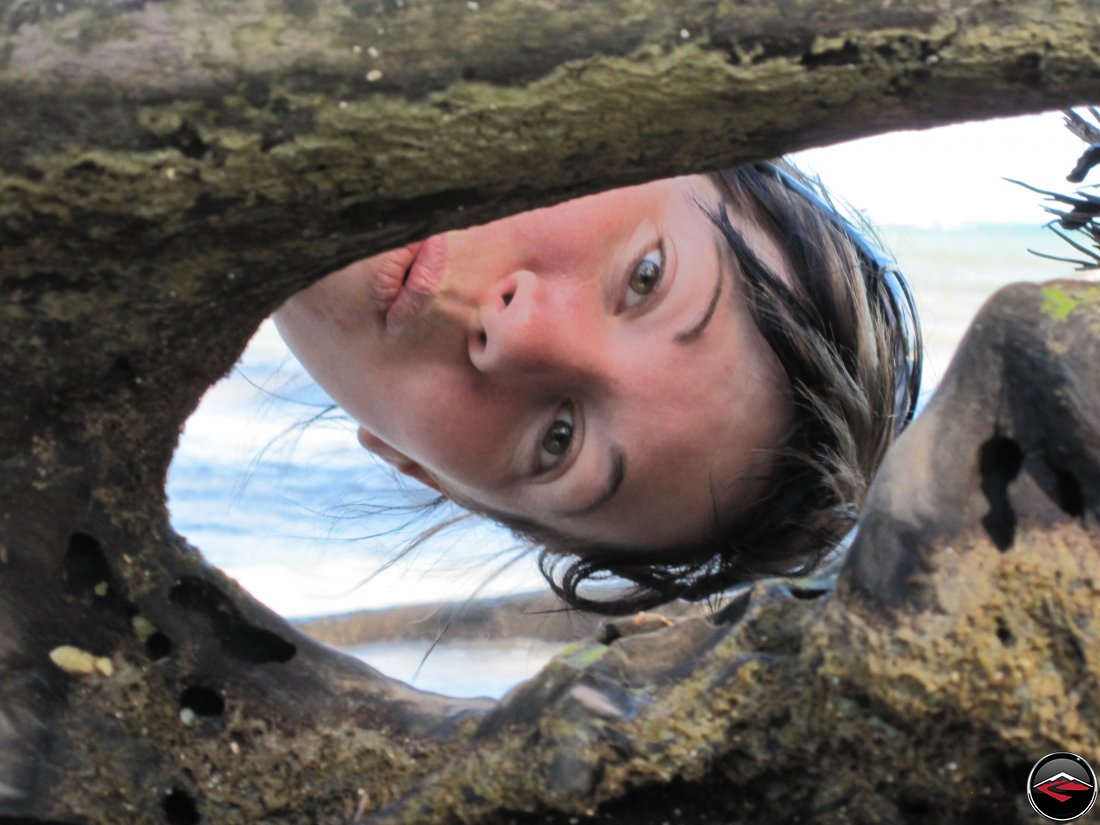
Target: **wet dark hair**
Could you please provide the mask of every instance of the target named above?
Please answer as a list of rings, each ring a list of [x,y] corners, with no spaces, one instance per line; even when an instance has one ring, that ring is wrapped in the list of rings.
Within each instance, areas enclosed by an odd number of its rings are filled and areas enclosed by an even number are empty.
[[[914,302],[903,277],[866,232],[839,213],[820,186],[783,162],[761,162],[711,174],[723,198],[716,212],[708,214],[725,239],[741,279],[740,287],[755,323],[786,375],[792,420],[757,478],[762,492],[732,513],[722,513],[714,493],[714,530],[705,540],[656,551],[583,541],[508,514],[485,512],[541,549],[538,566],[556,594],[576,608],[610,615],[648,609],[675,599],[702,600],[745,581],[770,575],[798,575],[813,569],[850,531],[872,478],[889,445],[913,415],[921,376],[922,344]],[[756,224],[777,244],[794,279],[790,285],[768,268],[729,219],[730,210]],[[586,589],[597,596],[579,593],[584,584],[615,580],[629,587]]]

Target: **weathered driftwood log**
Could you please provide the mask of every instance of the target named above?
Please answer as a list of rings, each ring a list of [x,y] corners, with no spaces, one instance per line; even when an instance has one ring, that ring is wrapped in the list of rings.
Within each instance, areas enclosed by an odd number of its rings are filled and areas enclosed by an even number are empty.
[[[752,591],[742,621],[716,629],[696,623],[575,653],[489,716],[491,702],[452,701],[417,693],[302,638],[215,572],[169,527],[162,484],[179,428],[205,388],[229,367],[262,317],[293,291],[342,262],[427,232],[616,183],[718,165],[878,129],[1056,106],[1099,95],[1100,11],[1092,4],[1044,2],[775,4],[691,2],[444,3],[272,0],[0,3],[0,822],[343,822],[362,807],[392,820],[507,819],[509,809],[573,816],[601,807],[642,820],[687,809],[714,820],[794,815],[889,817],[977,810],[969,790],[1006,817],[1019,814],[1018,767],[1048,746],[1096,748],[1094,708],[1072,679],[1093,686],[1091,584],[1095,579],[1095,430],[1093,310],[1055,303],[1070,321],[995,325],[1005,339],[1052,355],[1047,374],[1020,353],[957,388],[973,417],[937,412],[906,443],[941,425],[952,473],[911,491],[883,484],[891,505],[869,516],[846,580],[835,597],[775,583]],[[913,485],[934,475],[921,456],[892,462]],[[1078,436],[1036,429],[1080,405]],[[942,768],[928,759],[963,749]]]

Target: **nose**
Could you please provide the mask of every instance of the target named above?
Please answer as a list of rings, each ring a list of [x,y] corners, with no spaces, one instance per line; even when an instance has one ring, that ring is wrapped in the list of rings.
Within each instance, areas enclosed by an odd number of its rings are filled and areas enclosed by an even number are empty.
[[[534,379],[549,376],[567,376],[574,381],[596,370],[598,361],[599,342],[594,339],[599,327],[589,301],[584,301],[577,285],[540,277],[530,271],[520,271],[497,281],[479,303],[475,327],[469,337],[469,358],[476,368],[486,374]]]

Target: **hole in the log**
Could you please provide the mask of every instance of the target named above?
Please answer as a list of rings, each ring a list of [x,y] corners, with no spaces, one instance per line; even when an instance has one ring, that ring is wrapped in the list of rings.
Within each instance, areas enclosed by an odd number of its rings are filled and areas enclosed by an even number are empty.
[[[165,658],[170,655],[173,646],[171,640],[164,634],[158,631],[151,634],[145,641],[145,651],[149,658],[154,661],[158,661]]]
[[[1008,498],[1008,486],[1017,476],[1022,466],[1024,455],[1018,444],[1012,439],[996,435],[981,446],[979,453],[979,470],[981,478],[981,489],[990,507],[981,522],[994,545],[1001,551],[1009,550],[1015,540],[1016,517]]]
[[[171,792],[164,796],[162,804],[166,819],[169,825],[198,825],[202,819],[195,800],[191,795],[177,788],[173,788]]]
[[[220,716],[224,712],[225,704],[223,697],[215,690],[199,685],[194,685],[184,690],[180,697],[180,710],[190,710],[197,716]]]
[[[172,604],[204,614],[210,622],[216,637],[227,654],[242,661],[254,664],[287,662],[296,655],[297,647],[270,631],[254,626],[243,617],[229,598],[211,584],[196,577],[186,577],[170,590],[169,598]]]
[[[135,372],[131,362],[127,356],[118,356],[113,363],[113,370],[118,374],[128,381],[132,382],[135,377]]]
[[[67,592],[72,595],[81,595],[90,594],[105,595],[105,588],[111,576],[105,554],[99,542],[89,534],[77,531],[70,535],[67,549],[62,564],[62,574]]]
[[[1075,518],[1083,516],[1085,509],[1085,497],[1081,486],[1074,474],[1066,470],[1055,470],[1055,496],[1057,505],[1068,515]]]
[[[801,600],[815,600],[829,593],[830,589],[826,587],[808,586],[795,586],[790,588],[790,594],[794,597]]]
[[[66,594],[77,596],[98,606],[115,612],[129,618],[137,614],[137,609],[124,595],[118,580],[113,575],[104,550],[99,541],[88,533],[75,531],[70,535],[67,549],[62,561],[62,577]]]
[[[1015,646],[1016,642],[1015,636],[1008,627],[1003,618],[997,616],[996,623],[996,634],[998,639],[1003,646],[1010,647]]]

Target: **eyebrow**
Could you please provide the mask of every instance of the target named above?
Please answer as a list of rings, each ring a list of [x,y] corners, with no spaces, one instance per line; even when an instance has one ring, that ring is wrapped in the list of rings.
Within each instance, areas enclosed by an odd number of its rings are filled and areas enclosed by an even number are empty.
[[[575,518],[588,516],[606,505],[615,495],[621,487],[626,474],[626,462],[624,453],[620,445],[614,444],[610,447],[611,463],[611,468],[603,490],[590,502],[578,508],[556,512],[559,516]]]
[[[719,264],[715,287],[706,310],[702,318],[689,328],[676,334],[673,339],[678,344],[689,344],[699,339],[703,334],[715,314],[720,298],[725,277],[723,264],[724,258],[719,250]]]

